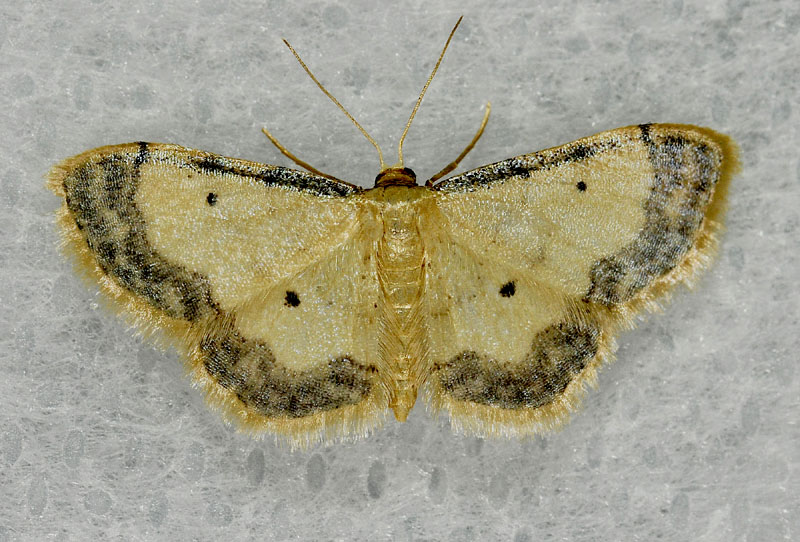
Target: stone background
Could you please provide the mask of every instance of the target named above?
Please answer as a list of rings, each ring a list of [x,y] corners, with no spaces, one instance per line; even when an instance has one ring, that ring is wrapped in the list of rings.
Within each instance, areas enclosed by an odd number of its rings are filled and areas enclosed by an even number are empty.
[[[0,540],[515,540],[645,540],[772,541],[797,539],[800,502],[798,283],[800,5],[792,0],[492,2],[469,0],[426,2],[189,0],[144,2],[11,0],[0,6],[0,303]],[[732,135],[740,143],[743,170],[731,186],[728,228],[718,261],[693,292],[680,291],[662,314],[643,318],[638,328],[619,337],[618,361],[605,369],[572,423],[559,433],[527,441],[474,439],[452,434],[446,417],[434,421],[419,403],[406,424],[393,422],[362,441],[293,452],[269,439],[256,442],[225,425],[189,384],[176,353],[157,350],[107,312],[58,251],[52,216],[60,201],[42,187],[51,164],[92,147],[136,140],[171,142],[237,157],[288,165],[259,132],[265,124],[296,154],[328,173],[370,187],[378,168],[374,150],[308,79],[279,40],[288,37],[316,73],[391,155],[411,108],[452,25],[461,13],[466,16],[406,142],[406,163],[425,179],[458,154],[479,124],[485,102],[492,101],[493,116],[484,136],[461,171],[619,126],[650,121],[702,124]]]

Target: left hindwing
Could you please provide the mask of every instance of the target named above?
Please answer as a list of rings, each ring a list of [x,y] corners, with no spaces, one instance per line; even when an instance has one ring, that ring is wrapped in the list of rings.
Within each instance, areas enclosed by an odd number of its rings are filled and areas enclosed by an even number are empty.
[[[613,333],[620,324],[630,323],[631,316],[677,283],[690,280],[714,250],[725,187],[736,166],[735,148],[727,137],[707,129],[680,125],[643,125],[609,131],[559,147],[485,166],[439,183],[434,188],[442,224],[441,236],[431,247],[429,281],[432,303],[432,320],[445,334],[434,332],[431,337],[433,405],[449,410],[456,424],[478,432],[530,432],[559,423],[574,404],[584,382],[591,379],[599,362],[610,352]]]

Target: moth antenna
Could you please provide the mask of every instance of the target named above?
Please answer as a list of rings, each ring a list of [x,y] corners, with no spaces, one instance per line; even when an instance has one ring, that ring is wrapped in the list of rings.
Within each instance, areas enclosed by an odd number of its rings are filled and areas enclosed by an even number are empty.
[[[262,131],[268,138],[273,145],[283,154],[301,167],[312,173],[331,180],[349,185],[351,183],[347,183],[331,175],[324,173],[298,158],[289,151],[263,126]]]
[[[425,184],[426,187],[432,187],[434,182],[446,175],[456,168],[464,157],[472,150],[482,135],[489,119],[491,108],[490,102],[487,102],[485,113],[483,119],[477,132],[471,141],[460,154],[457,158],[446,166],[436,174],[429,179]]]
[[[461,16],[451,31],[436,63],[420,94],[400,139],[398,147],[398,165],[394,167],[403,167],[403,160],[402,149],[405,138],[409,130],[411,124],[420,106],[422,100],[426,92],[440,65],[444,55],[448,47],[455,32],[464,17]]]
[[[343,106],[320,82],[313,74],[295,50],[286,39],[282,39],[284,43],[289,49],[310,78],[315,82],[320,89],[329,99],[333,101],[340,110],[349,118],[365,137],[377,150],[382,170],[387,169],[385,164],[382,152],[378,144]],[[272,136],[268,136],[272,141]]]

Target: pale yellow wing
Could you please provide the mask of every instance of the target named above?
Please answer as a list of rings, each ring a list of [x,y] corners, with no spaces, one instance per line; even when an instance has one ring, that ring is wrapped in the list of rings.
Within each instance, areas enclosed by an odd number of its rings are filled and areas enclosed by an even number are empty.
[[[96,149],[66,160],[50,172],[49,186],[66,200],[59,214],[65,243],[110,298],[146,330],[162,329],[187,352],[193,377],[206,390],[209,401],[246,429],[279,432],[297,445],[348,433],[362,433],[382,418],[387,402],[375,372],[376,326],[372,309],[377,302],[378,290],[371,247],[363,241],[375,221],[351,196],[360,191],[351,185],[292,170],[231,159],[172,145],[136,143]]]
[[[559,425],[574,406],[586,382],[591,382],[601,361],[611,355],[615,331],[632,323],[632,316],[678,283],[690,281],[713,255],[728,181],[737,166],[735,147],[727,137],[704,128],[680,125],[640,125],[606,132],[565,145],[480,168],[435,185],[439,215],[426,226],[436,233],[428,240],[431,329],[430,340],[431,371],[426,382],[432,407],[448,410],[455,426],[480,434],[530,434]]]

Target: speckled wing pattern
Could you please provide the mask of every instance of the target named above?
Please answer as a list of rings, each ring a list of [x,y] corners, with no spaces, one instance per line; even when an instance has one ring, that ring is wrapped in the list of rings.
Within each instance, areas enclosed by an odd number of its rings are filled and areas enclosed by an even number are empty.
[[[436,184],[445,250],[433,249],[429,269],[433,310],[440,321],[430,337],[434,371],[428,380],[433,407],[447,409],[456,426],[477,434],[527,434],[559,426],[576,404],[586,383],[593,383],[597,367],[612,354],[615,331],[632,324],[632,315],[651,305],[677,283],[689,283],[714,254],[727,184],[737,166],[735,146],[726,136],[695,126],[660,124],[619,128],[555,148],[486,166]]]
[[[66,244],[109,297],[143,329],[163,329],[187,354],[193,379],[206,390],[210,402],[249,430],[279,433],[298,444],[325,437],[326,432],[361,434],[386,410],[386,400],[375,380],[375,372],[376,324],[363,306],[373,307],[378,295],[375,270],[370,268],[369,248],[358,242],[358,210],[349,197],[359,189],[298,171],[225,158],[172,145],[138,143],[99,148],[66,160],[51,172],[49,185],[66,199],[59,218]],[[342,269],[361,269],[359,274],[341,273]]]
[[[734,145],[727,137],[707,129],[678,125],[642,125],[610,131],[559,147],[489,165],[427,187],[402,185],[378,186],[370,190],[281,167],[258,164],[165,144],[137,143],[98,148],[66,160],[51,170],[48,186],[65,200],[58,216],[65,244],[112,302],[144,330],[160,330],[185,352],[192,379],[204,389],[211,405],[250,432],[279,434],[295,445],[365,433],[380,424],[388,409],[404,421],[421,388],[434,411],[447,411],[455,428],[481,435],[528,435],[556,426],[565,420],[603,360],[612,356],[614,334],[676,284],[690,282],[714,253],[726,186],[737,165]]]

